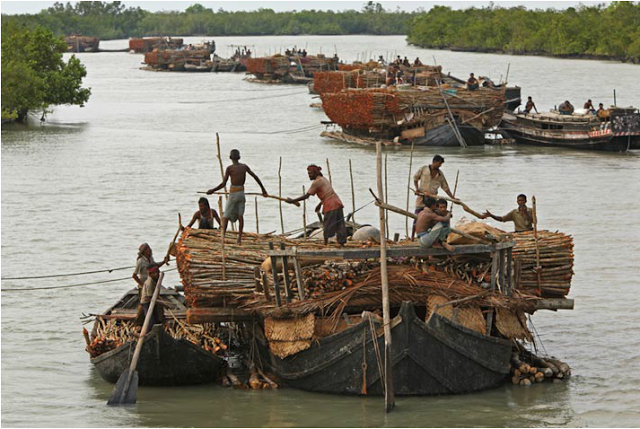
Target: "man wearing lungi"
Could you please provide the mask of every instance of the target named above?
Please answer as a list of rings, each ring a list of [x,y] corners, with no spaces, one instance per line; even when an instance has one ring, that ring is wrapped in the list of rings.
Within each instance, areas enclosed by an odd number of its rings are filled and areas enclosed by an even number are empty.
[[[453,251],[454,247],[446,243],[447,237],[451,230],[450,225],[451,213],[447,211],[447,201],[443,199],[437,201],[432,197],[423,197],[424,209],[419,212],[416,224],[416,230],[419,244],[423,247],[427,248],[436,247],[443,247],[449,251]]]
[[[244,222],[243,215],[244,215],[246,199],[245,197],[244,186],[246,179],[246,174],[251,175],[260,187],[264,196],[269,195],[258,176],[245,164],[240,163],[240,153],[237,149],[233,149],[230,153],[231,165],[227,167],[224,178],[222,183],[208,191],[207,194],[212,194],[225,187],[229,178],[231,179],[231,183],[229,195],[227,200],[222,218],[222,228],[223,234],[226,232],[228,221],[234,222],[238,220],[238,230],[237,245],[241,244]]]
[[[338,243],[342,246],[347,242],[347,232],[344,218],[342,202],[333,189],[329,181],[321,174],[321,167],[313,164],[307,167],[309,179],[313,181],[311,186],[305,195],[294,199],[288,198],[286,202],[293,203],[308,199],[312,195],[316,195],[321,200],[316,209],[318,212],[322,206],[323,217],[323,223],[324,243],[327,244],[329,239],[335,235]]]

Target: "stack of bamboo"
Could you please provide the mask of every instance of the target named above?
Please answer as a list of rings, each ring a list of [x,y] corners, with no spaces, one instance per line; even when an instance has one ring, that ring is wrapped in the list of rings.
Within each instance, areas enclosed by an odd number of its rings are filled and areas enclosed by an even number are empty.
[[[514,261],[519,270],[516,286],[523,291],[545,297],[564,297],[569,293],[573,271],[573,240],[571,236],[558,232],[538,231],[537,252],[536,251],[536,241],[534,231],[517,233],[514,235],[516,244],[513,250]],[[538,259],[539,254],[540,270],[536,270]]]
[[[368,131],[374,128],[380,129],[394,126],[397,118],[402,118],[402,111],[399,105],[395,90],[389,89],[348,89],[337,93],[326,93],[321,96],[324,111],[331,120],[345,129],[352,129]]]
[[[373,88],[378,87],[385,82],[385,78],[384,74],[380,74],[372,71],[355,70],[353,71],[319,71],[314,73],[314,90],[321,96],[326,93],[330,93],[339,92],[347,88]]]
[[[523,348],[519,351],[516,351],[512,354],[511,363],[512,384],[517,385],[527,386],[533,383],[539,383],[545,381],[558,382],[569,378],[571,374],[571,369],[569,365],[557,359],[551,357],[541,358]]]
[[[276,73],[285,74],[290,66],[289,58],[278,55],[270,57],[248,58],[246,66],[249,73],[253,74],[257,77],[267,74],[272,74]]]
[[[145,53],[144,62],[150,67],[158,69],[166,69],[170,68],[175,69],[182,69],[186,63],[200,64],[206,62],[210,62],[211,57],[209,49],[191,50],[168,50],[157,50]]]

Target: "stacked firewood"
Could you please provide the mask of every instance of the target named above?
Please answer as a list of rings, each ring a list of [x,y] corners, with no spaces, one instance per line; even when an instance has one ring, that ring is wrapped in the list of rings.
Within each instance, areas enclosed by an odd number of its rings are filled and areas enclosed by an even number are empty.
[[[208,284],[197,284],[190,287],[185,292],[187,303],[189,307],[223,307],[236,301],[241,300],[247,296],[253,295],[255,288],[253,280],[244,282],[228,281],[212,281]]]
[[[222,335],[221,326],[212,323],[196,324],[186,324],[178,319],[174,319],[165,322],[163,326],[166,332],[175,339],[184,339],[198,345],[213,354],[222,355],[227,348],[226,343],[221,339]],[[136,341],[140,332],[140,326],[133,325],[133,322],[113,319],[108,321],[98,317],[95,336],[85,350],[93,357],[114,349],[130,341]]]
[[[315,267],[303,270],[303,278],[304,288],[306,293],[305,298],[316,298],[327,292],[345,289],[354,285],[354,279],[362,273],[368,271],[379,264],[365,261],[361,261],[356,263],[330,263]]]
[[[515,233],[516,244],[513,250],[514,261],[519,268],[519,276],[517,280],[517,287],[527,292],[545,297],[564,297],[569,293],[573,271],[573,240],[571,236],[558,232],[538,231],[538,250],[540,265],[539,272],[536,269],[538,262],[536,254],[536,243],[534,231]]]
[[[569,378],[571,374],[571,369],[569,365],[557,359],[550,357],[541,358],[526,350],[522,349],[513,353],[511,359],[511,378],[512,384],[517,385],[528,386],[534,383],[539,383],[545,381],[557,382]]]
[[[491,279],[491,261],[473,260],[451,257],[446,257],[445,259],[437,260],[430,260],[423,262],[423,269],[427,271],[439,271],[450,275],[469,284],[476,283],[476,284],[489,283]]]

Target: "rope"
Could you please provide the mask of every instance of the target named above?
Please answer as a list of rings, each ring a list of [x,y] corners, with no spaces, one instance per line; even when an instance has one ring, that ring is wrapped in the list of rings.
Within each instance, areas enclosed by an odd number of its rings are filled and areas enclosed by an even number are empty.
[[[130,275],[129,277],[107,280],[92,282],[77,284],[58,286],[43,287],[27,288],[1,288],[0,291],[5,292],[20,291],[43,290],[70,288],[108,283],[117,282],[131,279]],[[178,268],[172,268],[170,269],[164,270],[164,272],[173,271]]]
[[[125,267],[121,267],[109,269],[83,272],[75,273],[62,274],[42,275],[37,276],[15,277],[2,277],[1,280],[24,280],[39,279],[50,278],[63,277],[78,276],[98,273],[107,272],[112,273],[110,272],[121,270],[135,268],[135,266],[127,266]]]
[[[277,98],[306,93],[309,91],[297,91],[293,92],[284,94],[269,96],[249,98],[237,99],[220,100],[204,101],[180,101],[179,104],[219,104],[227,102],[235,102],[250,101],[268,99]]]

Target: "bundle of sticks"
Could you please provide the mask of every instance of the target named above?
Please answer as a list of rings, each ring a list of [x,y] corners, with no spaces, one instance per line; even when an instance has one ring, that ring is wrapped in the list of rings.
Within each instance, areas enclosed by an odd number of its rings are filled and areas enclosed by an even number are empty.
[[[224,307],[235,302],[241,301],[245,298],[254,295],[254,280],[242,282],[236,281],[219,281],[212,280],[208,284],[194,284],[185,290],[185,296],[189,307]]]
[[[552,357],[541,358],[520,346],[518,350],[513,352],[511,359],[511,378],[512,384],[517,385],[527,386],[533,383],[539,383],[545,381],[558,382],[570,377],[571,373],[571,369],[568,364]]]
[[[438,259],[423,261],[423,269],[429,271],[440,271],[466,283],[471,284],[489,283],[491,279],[491,260],[484,261],[476,259],[465,259],[457,257],[446,257],[445,259],[437,260]]]
[[[114,349],[128,342],[137,340],[140,330],[140,326],[133,325],[133,322],[115,319],[107,320],[98,317],[96,321],[97,325],[96,335],[91,342],[87,345],[86,350],[92,358]],[[227,345],[221,340],[221,329],[218,325],[210,323],[198,324],[186,324],[175,318],[164,322],[163,325],[165,331],[175,339],[185,339],[193,343],[214,354],[221,354],[227,349]]]
[[[391,89],[370,89],[349,89],[335,93],[326,93],[321,96],[324,111],[331,120],[344,128],[364,130],[394,126],[396,122],[394,117],[401,118],[403,113],[397,102],[396,91]]]
[[[404,265],[388,265],[389,297],[392,306],[399,306],[403,301],[426,302],[428,296],[434,294],[440,295],[451,301],[463,299],[469,304],[533,311],[531,297],[518,293],[511,297],[491,292],[478,285],[465,283],[439,271],[425,272],[415,267]],[[246,302],[245,308],[258,312],[265,316],[282,317],[318,312],[324,314],[331,312],[333,318],[340,316],[346,307],[361,309],[375,309],[381,306],[381,279],[379,264],[372,264],[349,280],[354,284],[344,287],[344,280],[334,279],[334,290],[318,294],[303,301],[295,301],[283,307],[277,307],[261,298]]]
[[[514,234],[516,244],[513,250],[514,263],[519,267],[519,277],[516,282],[519,289],[545,297],[564,297],[569,293],[573,271],[573,240],[571,236],[558,232],[538,231],[537,246],[534,232],[530,231]],[[538,269],[538,256],[540,265]]]
[[[305,298],[316,298],[327,292],[339,290],[343,290],[354,285],[354,280],[358,275],[369,270],[377,265],[377,263],[362,261],[355,263],[329,263],[303,270],[303,277],[304,289],[306,293]],[[295,280],[293,284],[297,287]]]
[[[357,70],[351,71],[321,71],[314,73],[314,90],[320,95],[327,93],[339,92],[347,88],[371,88],[378,87],[385,82],[385,75],[371,71]]]
[[[285,57],[281,56],[273,56],[271,57],[249,58],[248,57],[246,66],[248,72],[257,76],[274,73],[278,71],[287,71],[291,62]]]

